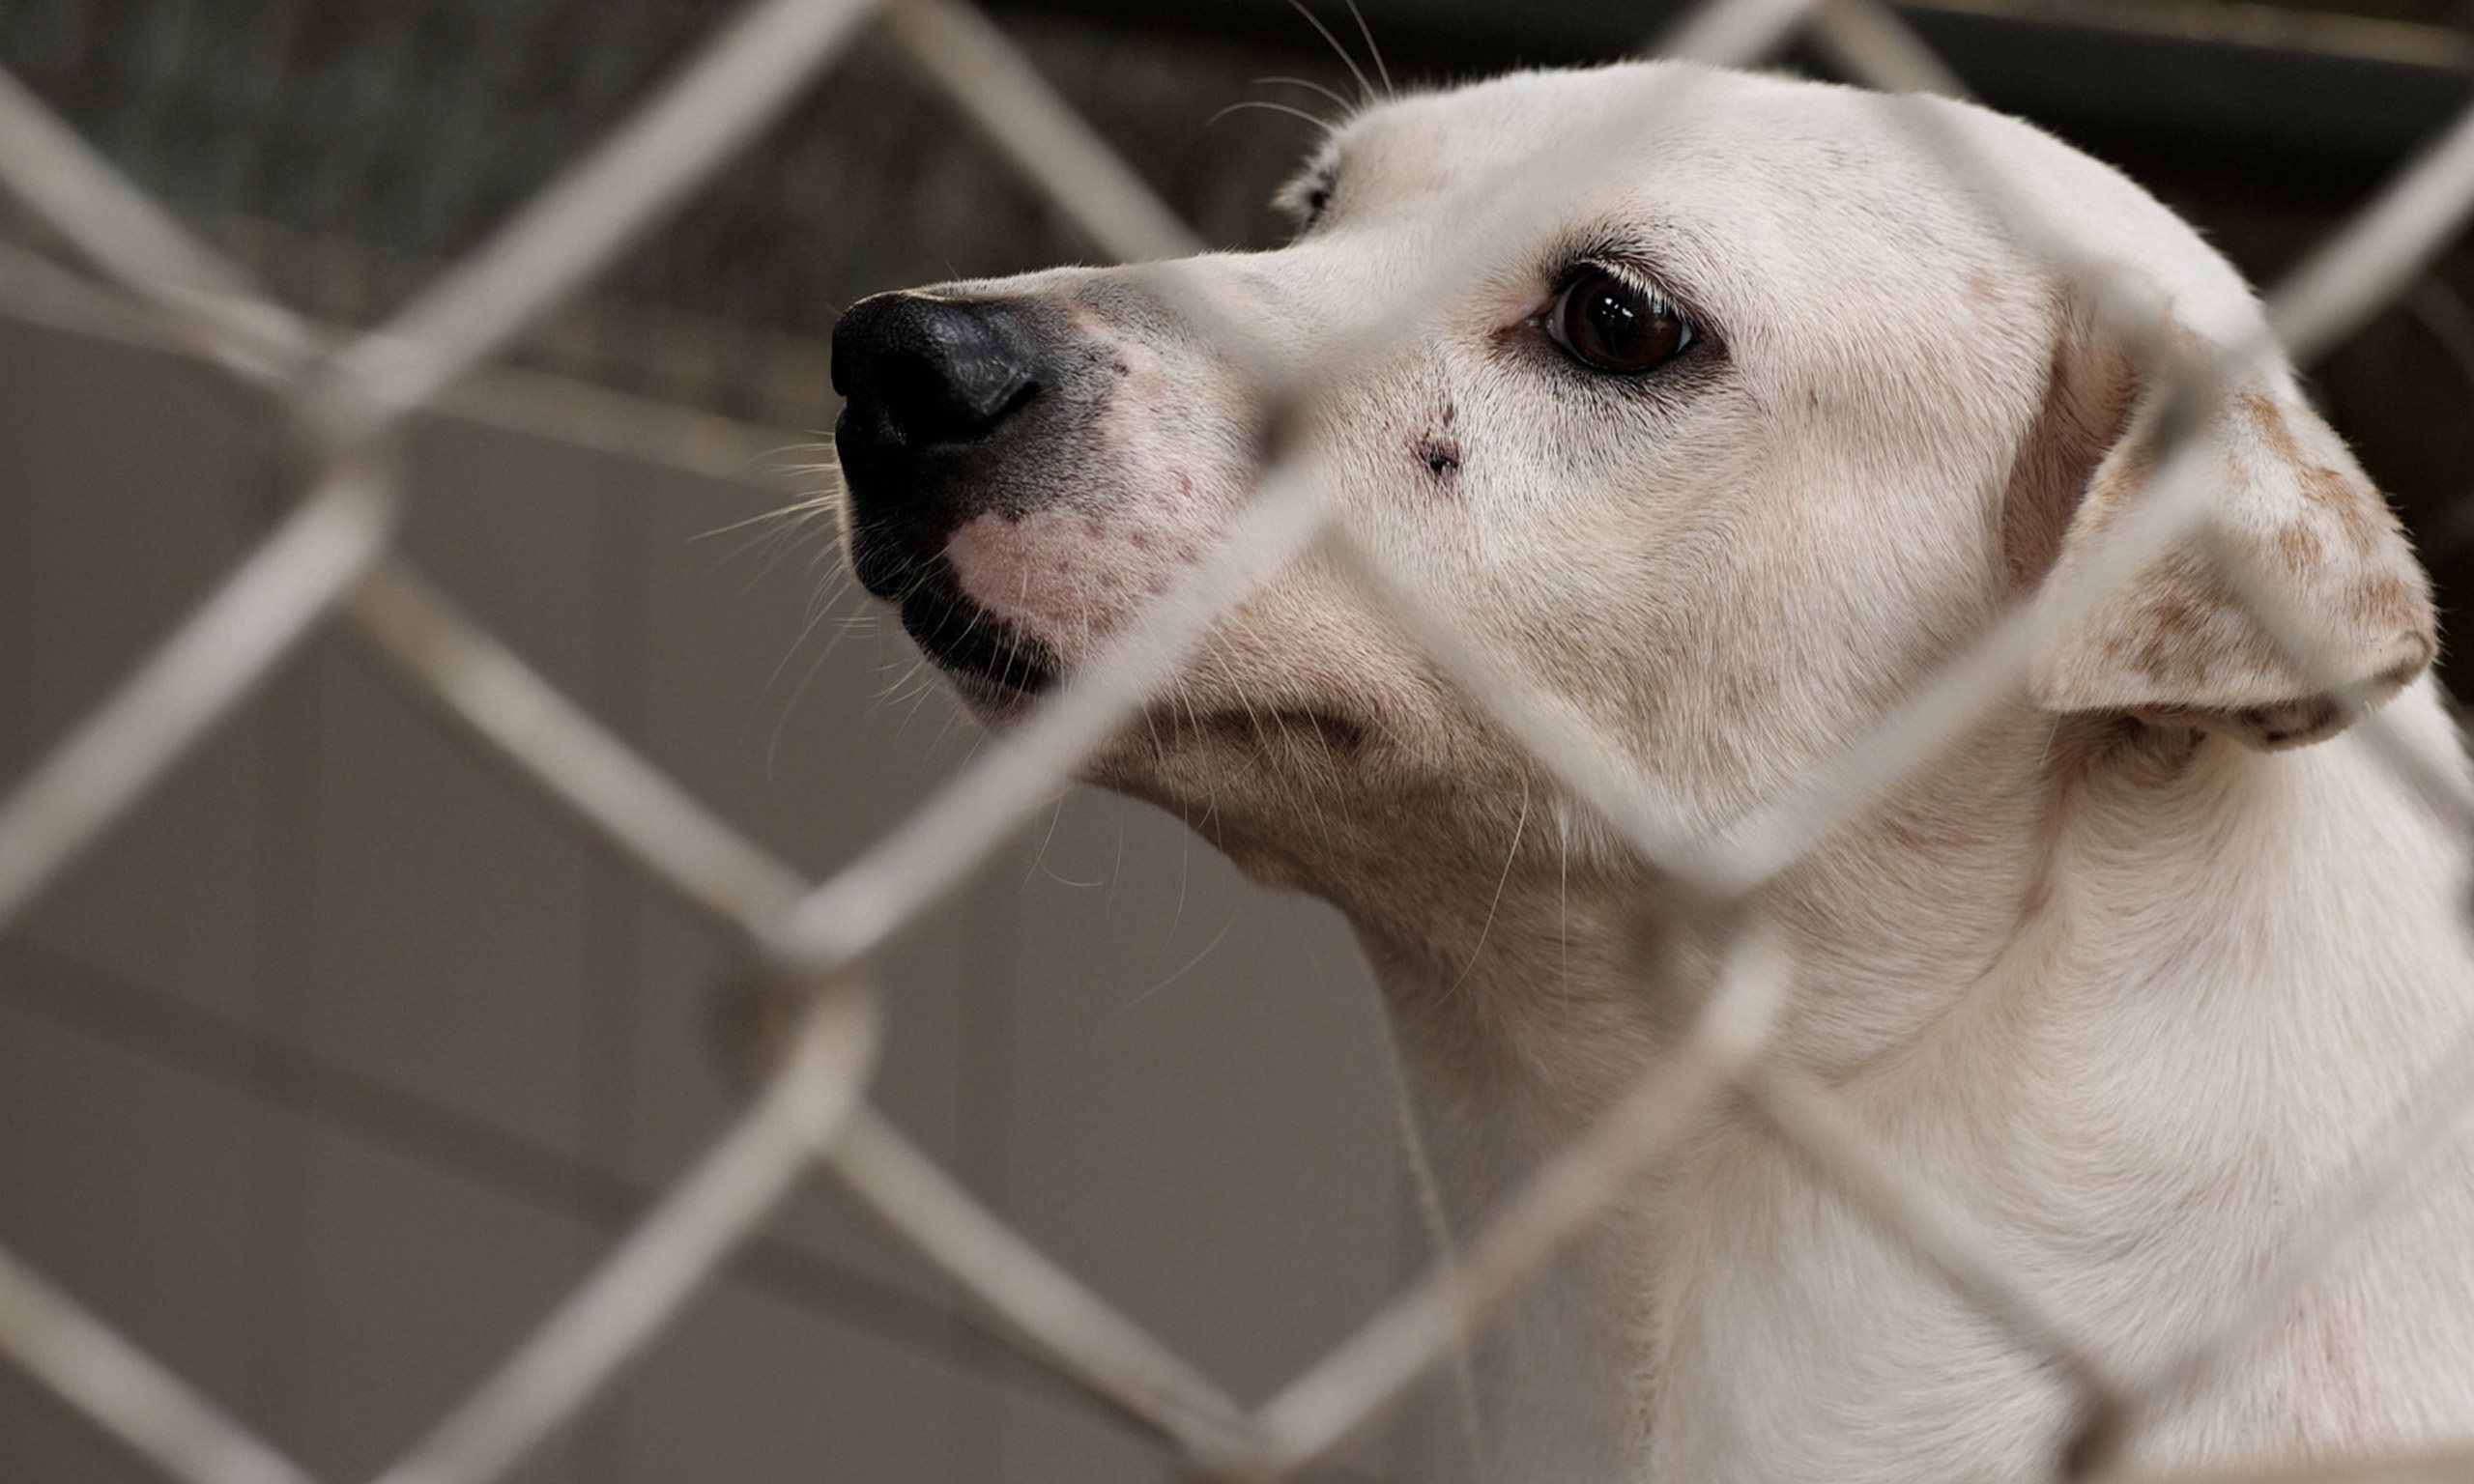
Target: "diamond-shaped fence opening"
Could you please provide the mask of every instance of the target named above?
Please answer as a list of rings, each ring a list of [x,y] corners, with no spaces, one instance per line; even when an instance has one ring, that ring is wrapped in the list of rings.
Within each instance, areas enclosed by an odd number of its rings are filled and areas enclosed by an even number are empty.
[[[982,14],[958,0],[757,0],[660,78],[600,78],[607,131],[364,331],[338,331],[270,300],[14,81],[0,76],[0,175],[24,215],[97,270],[111,293],[46,279],[40,260],[12,259],[12,282],[83,297],[100,327],[171,341],[217,365],[280,426],[284,498],[247,556],[0,799],[0,928],[22,914],[316,633],[345,634],[653,881],[744,940],[792,1013],[756,1095],[562,1299],[380,1474],[387,1484],[477,1484],[505,1476],[597,1396],[813,1171],[828,1172],[1016,1335],[1026,1356],[1167,1444],[1200,1476],[1268,1480],[1307,1470],[1399,1398],[1607,1208],[1702,1110],[1729,1097],[2077,1392],[2077,1434],[2054,1440],[2056,1458],[2089,1469],[2225,1365],[2449,1128],[2474,1089],[2474,1055],[2456,1055],[2345,1179],[2301,1205],[2285,1257],[2213,1325],[2167,1356],[2132,1363],[2090,1345],[1968,1215],[1970,1191],[1937,1189],[1876,1148],[1828,1090],[1764,1054],[1796,965],[1752,902],[1823,834],[1923,771],[2026,672],[2028,616],[2006,619],[1773,806],[1709,840],[1672,838],[1642,778],[1555,697],[1472,641],[1446,606],[1388,567],[1324,495],[1313,443],[1277,453],[1220,545],[1000,748],[984,751],[924,807],[820,881],[756,845],[520,659],[405,555],[401,427],[410,414],[448,406],[620,448],[639,438],[477,373],[715,175],[866,29],[908,61],[921,84],[1091,242],[1123,258],[1177,257],[1197,241]],[[1269,573],[1312,550],[1340,564],[1561,782],[1728,931],[1721,984],[1674,1050],[1438,1263],[1261,1404],[1248,1407],[978,1201],[871,1102],[882,1022],[902,1017],[900,986],[873,981],[878,952],[941,903]],[[25,1262],[0,1249],[0,1351],[129,1450],[180,1480],[294,1484],[312,1475]],[[2287,280],[2271,299],[2272,330],[2298,357],[2325,348],[2401,293],[2474,205],[2474,116],[2469,114]],[[1709,0],[1659,43],[1666,53],[1742,64],[1801,37],[1850,74],[1893,92],[1956,87],[1931,52],[1875,0]],[[2211,541],[2191,434],[2160,445],[2145,497],[2050,608],[2081,606],[2170,544]],[[2032,210],[1957,133],[1911,110],[1950,171],[2138,328],[2143,285]],[[1300,376],[1259,378],[1266,402],[1300,407],[1418,329],[1449,285],[1482,264],[1486,234],[1426,268],[1361,339]],[[2398,777],[2460,825],[2469,813],[2445,766],[2373,710],[2359,720]],[[2311,630],[2281,607],[2273,581],[2218,552],[2223,574],[2303,673],[2329,677]],[[2184,406],[2207,406],[2264,342],[2205,354],[2155,344],[2148,359]],[[1245,315],[1185,281],[1179,309],[1249,365]],[[1603,125],[1610,139],[1691,102],[1690,77]],[[1568,186],[1591,150],[1503,201],[1506,218]],[[2474,1454],[2419,1466],[2474,1471]],[[2325,1477],[2379,1468],[2340,1460]]]

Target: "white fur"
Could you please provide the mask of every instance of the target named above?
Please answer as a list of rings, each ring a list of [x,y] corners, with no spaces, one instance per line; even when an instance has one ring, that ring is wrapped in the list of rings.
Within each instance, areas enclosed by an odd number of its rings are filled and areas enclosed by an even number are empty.
[[[2028,128],[1977,110],[1748,75],[1650,65],[1520,76],[1377,106],[1338,132],[1332,215],[1285,250],[953,288],[1054,299],[1124,366],[1079,468],[1112,471],[1033,518],[983,516],[948,549],[966,590],[1074,660],[1101,642],[1209,539],[1251,485],[1253,410],[1236,366],[1175,321],[1169,279],[1199,275],[1255,307],[1271,340],[1306,357],[1376,328],[1366,317],[1529,183],[1582,161],[1550,210],[1493,230],[1487,263],[1435,301],[1425,328],[1354,372],[1318,417],[1336,493],[1390,560],[1569,704],[1655,783],[1679,831],[1713,831],[1780,796],[1947,663],[2056,568],[2069,575],[2137,488],[2157,397],[2086,291],[1933,158],[1925,121],[1969,138],[2085,250],[2140,274],[2167,344],[2232,345],[2259,324],[2251,292],[2200,238],[2129,181]],[[1827,840],[1764,896],[1798,964],[1777,1054],[1831,1084],[1888,1156],[1963,1205],[2108,1357],[2151,1364],[2252,1282],[2469,1018],[2463,843],[2330,718],[2203,580],[2152,568],[2082,626],[2048,636],[2033,677],[1910,788]],[[1670,1047],[1710,985],[1707,926],[1660,910],[1662,885],[1333,572],[1302,564],[1225,622],[1180,689],[1094,766],[1095,777],[1181,812],[1257,876],[1323,893],[1348,912],[1380,974],[1453,1220],[1467,1221]],[[1498,1327],[1480,1366],[1488,1477],[1506,1483],[2040,1477],[2074,1425],[2061,1384],[1749,1123],[1722,1113]],[[2233,1464],[2474,1439],[2474,1165],[2446,1148],[2236,1366],[2132,1440],[2141,1468]],[[2288,585],[2294,608],[2357,673],[2402,685],[2384,713],[2462,786],[2465,768],[2433,683],[2426,586],[2384,507],[2279,366],[2208,423],[2220,514]],[[1704,314],[1724,354],[1658,388],[1592,383],[1536,332],[1556,243],[1591,232],[1625,238]],[[1612,148],[1593,128],[1667,89],[1678,103]]]

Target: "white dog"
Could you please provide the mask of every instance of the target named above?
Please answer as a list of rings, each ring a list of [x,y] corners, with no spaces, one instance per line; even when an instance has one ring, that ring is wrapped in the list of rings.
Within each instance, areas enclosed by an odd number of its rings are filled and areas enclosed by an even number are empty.
[[[2169,418],[2133,342],[2234,347],[2261,328],[2254,296],[2189,228],[2122,176],[2020,123],[1969,107],[1666,64],[1514,77],[1380,104],[1340,128],[1288,197],[1303,226],[1282,250],[947,286],[854,305],[834,335],[853,563],[985,716],[1011,720],[1203,552],[1251,492],[1268,440],[1319,449],[1316,472],[1382,556],[1656,783],[1678,833],[1711,835],[1786,793],[2016,607],[2074,577],[2143,488]],[[2044,624],[2030,681],[1892,799],[1830,834],[1762,896],[1796,965],[1772,1054],[1832,1086],[1886,1154],[1961,1204],[2097,1353],[2125,1370],[2156,1362],[2257,1280],[2469,1020],[2463,845],[2188,556],[2157,560],[2094,608]],[[1469,1220],[1674,1045],[1712,985],[1714,937],[1660,902],[1662,882],[1334,570],[1313,560],[1284,570],[1219,627],[1176,689],[1092,765],[1097,780],[1177,810],[1255,876],[1325,895],[1349,914],[1380,976],[1453,1219]],[[1505,1484],[2041,1478],[2080,1425],[2066,1385],[1738,1112],[1723,1109],[1500,1325],[1479,1366],[1488,1476]],[[2247,1465],[2474,1440],[2474,1167],[2450,1144],[2225,1372],[2133,1431],[2122,1458],[2140,1470]],[[2214,511],[2393,724],[2460,785],[2461,755],[2427,669],[2436,646],[2427,583],[2387,506],[2282,365],[2264,363],[2201,424]],[[1255,371],[1185,309],[1197,283],[1297,365],[1377,335],[1296,422],[1264,413]],[[1993,193],[1936,153],[1955,135],[2071,243],[2148,285],[2150,324],[2124,328]],[[1404,333],[1399,294],[1451,264]]]

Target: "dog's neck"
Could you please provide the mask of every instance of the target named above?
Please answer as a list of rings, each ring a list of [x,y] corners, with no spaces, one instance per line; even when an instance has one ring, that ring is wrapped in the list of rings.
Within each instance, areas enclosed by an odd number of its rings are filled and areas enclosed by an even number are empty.
[[[1774,1053],[1842,1088],[1869,1116],[1922,1139],[2071,1140],[2103,1090],[2182,1076],[2190,1086],[2122,1157],[2178,1179],[2269,1191],[2317,1184],[2393,1107],[2405,1073],[2457,1034],[2460,985],[2436,982],[2429,966],[2463,961],[2452,898],[2463,877],[2460,846],[2347,739],[2271,756],[2194,733],[2024,719],[1990,731],[1928,788],[1827,841],[1762,903],[1786,932],[1796,962],[1793,1003],[1777,1028]],[[1663,924],[1639,909],[1657,890],[1648,876],[1510,851],[1514,863],[1454,900],[1432,895],[1424,932],[1366,913],[1355,921],[1384,988],[1447,1219],[1464,1229],[1672,1048],[1712,983],[1716,947],[1691,920]],[[1610,1220],[1506,1321],[1491,1352],[1488,1415],[1523,1435],[1490,1448],[1528,1476],[1612,1477],[1635,1436],[1661,1256],[1654,1215]],[[2395,714],[2444,756],[2452,728],[2427,685],[2395,702]],[[2293,1078],[2332,1038],[2384,1048],[2302,1087]],[[1996,1199],[1992,1220],[2030,1229],[2057,1215]],[[2218,1171],[2210,1153],[2230,1132],[2250,1154],[2246,1173]],[[2008,1045],[2019,1067],[1972,1068],[1967,1046]],[[2391,860],[2396,875],[2369,880],[2360,862]],[[2292,1147],[2260,1146],[2272,1128]]]
[[[1785,933],[1796,963],[1793,1003],[1776,1029],[1775,1054],[1828,1082],[1851,1082],[1925,1054],[1986,997],[2062,1017],[2125,982],[2149,980],[2159,933],[2174,937],[2195,995],[2258,994],[2256,1009],[2292,1017],[2345,1014],[2343,998],[2229,982],[2271,950],[2319,957],[2355,951],[2384,959],[2411,945],[2428,964],[2461,958],[2453,896],[2463,872],[2462,849],[2352,735],[2294,752],[2261,755],[2228,739],[2096,720],[2062,722],[2023,714],[1994,726],[1905,797],[1826,840],[1760,902]],[[1523,1167],[1658,1063],[1712,988],[1722,945],[1708,925],[1662,909],[1655,872],[1608,854],[1567,849],[1558,824],[1532,821],[1524,847],[1472,855],[1461,870],[1422,864],[1414,892],[1383,881],[1366,904],[1336,891],[1383,984],[1394,1027],[1423,1098],[1498,1153],[1482,1162]],[[2428,684],[2398,698],[2388,714],[2455,774],[2462,771],[2453,726]],[[2380,1005],[2404,1017],[2454,999],[2421,992]],[[2371,858],[2400,863],[2377,881],[2346,866]],[[2297,956],[2272,965],[2279,982],[2316,970]],[[1491,1197],[1500,1181],[1478,1179],[1467,1194]],[[2306,900],[2315,921],[2298,932],[2293,918]],[[2318,968],[2338,978],[2360,971],[2335,961]]]
[[[1616,844],[1582,842],[1586,829],[1543,806],[1495,827],[1505,837],[1453,852],[1439,836],[1432,847],[1357,863],[1322,886],[1349,917],[1378,974],[1404,1054],[1439,1100],[1482,1104],[1545,1135],[1606,1103],[1668,1052],[1711,991],[1726,947],[1720,927],[1681,907],[1659,872]],[[2188,738],[2140,737],[2100,723],[2057,725],[2024,712],[1987,728],[1921,787],[1829,839],[1762,894],[1758,906],[1785,931],[1798,962],[1796,1007],[1779,1030],[1782,1055],[1833,1081],[1911,1047],[2051,908],[2056,849],[2079,817],[2152,819],[2136,795],[2173,791],[2196,750]]]

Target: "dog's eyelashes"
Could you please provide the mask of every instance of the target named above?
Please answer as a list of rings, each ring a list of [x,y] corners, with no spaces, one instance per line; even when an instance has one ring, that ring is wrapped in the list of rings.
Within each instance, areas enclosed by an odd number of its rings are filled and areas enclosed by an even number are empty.
[[[1638,375],[1673,360],[1692,345],[1697,333],[1688,317],[1657,292],[1603,268],[1591,266],[1576,273],[1542,319],[1546,333],[1571,357],[1593,370],[1615,375]]]
[[[1294,219],[1296,236],[1301,238],[1315,229],[1327,216],[1337,194],[1337,175],[1328,165],[1306,179],[1292,183],[1275,203]]]
[[[1339,159],[1328,140],[1307,171],[1291,180],[1275,198],[1275,205],[1296,222],[1297,235],[1302,237],[1321,223],[1328,214],[1336,199],[1339,181]]]

